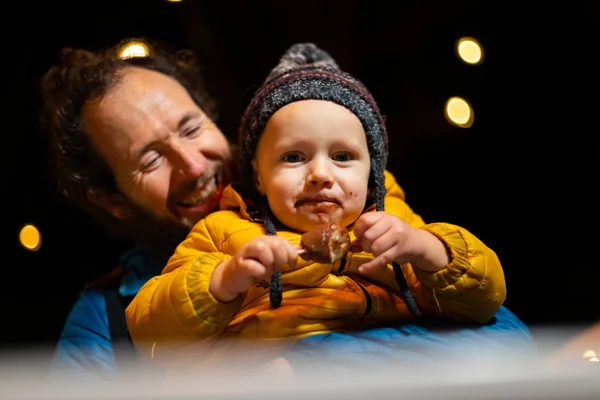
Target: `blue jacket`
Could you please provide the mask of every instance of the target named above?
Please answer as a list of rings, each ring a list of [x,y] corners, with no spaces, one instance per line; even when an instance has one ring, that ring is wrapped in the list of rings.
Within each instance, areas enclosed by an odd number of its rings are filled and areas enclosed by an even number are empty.
[[[110,377],[116,370],[116,362],[112,339],[110,334],[106,300],[102,289],[94,287],[82,291],[67,317],[50,365],[50,378],[55,379],[72,379],[73,373],[80,373],[93,378]],[[144,283],[151,278],[159,274],[164,266],[153,258],[150,252],[140,247],[124,253],[120,258],[119,263],[127,272],[118,287],[119,294],[126,297],[135,295]]]
[[[413,365],[446,364],[468,352],[481,358],[494,357],[501,353],[505,356],[521,357],[525,354],[535,355],[537,350],[528,327],[503,305],[490,323],[482,326],[432,323],[425,321],[418,324],[404,324],[396,327],[371,329],[363,332],[333,333],[313,336],[300,340],[296,346],[285,355],[293,365],[303,366],[305,360],[311,360],[311,368],[322,369],[328,373],[343,372],[360,358],[360,366],[372,364],[377,365],[383,358],[400,363],[409,363]],[[110,378],[116,371],[117,364],[109,327],[106,301],[101,289],[85,289],[81,294],[70,312],[66,321],[51,363],[50,374],[51,379],[73,379],[74,375],[89,379]],[[159,274],[163,265],[154,260],[150,253],[142,248],[136,248],[122,255],[119,262],[127,271],[118,288],[120,295],[133,296],[147,280]]]

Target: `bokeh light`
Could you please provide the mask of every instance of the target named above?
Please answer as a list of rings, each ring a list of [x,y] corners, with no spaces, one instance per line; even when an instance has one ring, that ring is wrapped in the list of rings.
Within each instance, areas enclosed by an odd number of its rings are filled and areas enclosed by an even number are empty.
[[[19,239],[21,244],[28,250],[33,251],[37,251],[41,246],[41,235],[38,229],[34,225],[28,224],[23,226],[19,234]]]
[[[445,109],[445,116],[449,123],[456,126],[463,128],[468,128],[472,126],[474,119],[474,113],[472,108],[470,104],[464,99],[460,97],[452,97],[446,102]]]
[[[596,353],[592,350],[586,350],[583,355],[584,358],[588,358],[596,357]]]
[[[141,41],[132,41],[127,43],[122,46],[119,52],[119,57],[122,59],[141,58],[146,57],[150,55],[150,47],[146,42],[139,40]]]
[[[483,49],[480,43],[479,43],[474,39],[469,37],[465,37],[458,40],[456,46],[456,51],[458,55],[465,63],[472,64],[480,64],[483,59]]]
[[[588,359],[589,362],[600,362],[600,360],[597,356],[595,351],[591,350],[586,350],[583,355],[584,358]]]

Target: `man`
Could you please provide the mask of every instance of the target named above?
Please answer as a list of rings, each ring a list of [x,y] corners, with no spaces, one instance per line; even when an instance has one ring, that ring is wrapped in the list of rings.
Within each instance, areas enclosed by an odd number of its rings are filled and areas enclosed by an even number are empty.
[[[82,209],[93,214],[110,232],[135,242],[136,247],[121,257],[120,266],[104,278],[86,288],[70,312],[61,335],[52,365],[52,375],[71,377],[73,371],[88,371],[99,377],[112,376],[119,354],[130,355],[128,342],[120,352],[117,340],[127,337],[124,315],[125,306],[147,280],[160,273],[177,244],[182,241],[191,226],[204,216],[217,208],[223,186],[232,180],[232,153],[228,141],[214,122],[213,103],[205,91],[195,59],[187,52],[167,53],[154,43],[149,57],[122,59],[117,56],[121,45],[95,53],[83,50],[66,50],[60,63],[48,71],[43,80],[43,124],[51,135],[58,182],[62,193]],[[390,347],[383,344],[379,351],[369,345],[384,337],[393,348],[408,335],[425,338],[432,334],[425,328],[414,330],[408,325],[405,332],[395,328],[391,331],[367,330],[367,338],[341,334],[303,341],[289,360],[311,358],[330,349],[336,354],[349,354],[338,347],[349,345],[356,356],[364,358],[365,351],[375,355],[389,352]],[[521,332],[529,347],[530,337],[522,323],[503,307],[502,323],[496,322],[492,329],[509,329]],[[359,342],[364,350],[356,350]]]
[[[151,57],[124,59],[118,57],[119,44],[112,48],[94,53],[83,50],[66,50],[59,65],[52,67],[45,75],[42,88],[43,100],[42,120],[47,131],[51,133],[57,177],[61,192],[78,206],[94,215],[110,232],[138,243],[136,247],[122,256],[119,268],[83,292],[68,317],[56,351],[53,372],[75,367],[102,373],[112,371],[115,360],[112,337],[125,332],[118,319],[110,322],[106,312],[114,307],[124,309],[123,301],[134,295],[145,281],[160,272],[174,248],[185,236],[192,224],[218,207],[221,189],[230,179],[231,150],[228,141],[213,121],[213,102],[205,91],[197,65],[189,53],[169,54],[156,45],[151,46]],[[111,332],[110,328],[122,330]]]

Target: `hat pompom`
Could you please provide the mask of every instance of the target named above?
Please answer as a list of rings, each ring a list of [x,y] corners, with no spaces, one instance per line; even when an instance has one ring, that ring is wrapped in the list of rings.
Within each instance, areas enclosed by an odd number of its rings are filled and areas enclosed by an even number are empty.
[[[314,43],[300,43],[292,45],[281,58],[277,66],[273,68],[267,79],[267,81],[276,76],[283,74],[292,69],[304,66],[327,67],[339,70],[339,68],[337,64],[330,54],[319,48]]]

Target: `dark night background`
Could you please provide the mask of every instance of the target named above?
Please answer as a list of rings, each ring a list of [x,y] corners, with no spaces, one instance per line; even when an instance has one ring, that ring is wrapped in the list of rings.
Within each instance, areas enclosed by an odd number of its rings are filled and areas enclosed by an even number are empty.
[[[592,71],[599,34],[592,27],[600,15],[597,4],[571,2],[552,9],[547,6],[525,10],[520,3],[463,1],[444,2],[307,0],[303,1],[211,1],[189,0],[174,4],[162,0],[130,1],[60,1],[4,5],[3,107],[4,148],[2,160],[4,206],[9,221],[2,224],[4,246],[16,254],[5,259],[2,280],[2,342],[5,347],[54,345],[68,312],[84,283],[113,268],[124,243],[111,243],[88,219],[61,200],[47,174],[45,139],[38,126],[40,76],[56,61],[62,46],[94,48],[109,46],[128,36],[146,36],[195,50],[202,60],[208,85],[220,108],[219,126],[228,135],[234,135],[249,97],[292,42],[312,41],[332,54],[342,68],[362,80],[369,87],[387,118],[391,154],[389,167],[407,194],[407,203],[428,222],[443,221],[465,226],[495,250],[504,266],[508,288],[507,306],[532,327],[551,325],[587,325],[600,320],[600,279],[597,240],[599,229],[595,191],[598,183],[597,104],[597,71]],[[455,95],[466,97],[475,109],[475,124],[469,129],[452,128],[443,116],[444,101]],[[454,54],[453,45],[462,35],[476,38],[484,46],[484,64],[474,66],[465,64]],[[44,240],[38,252],[26,251],[18,242],[18,231],[25,222],[37,225]]]

